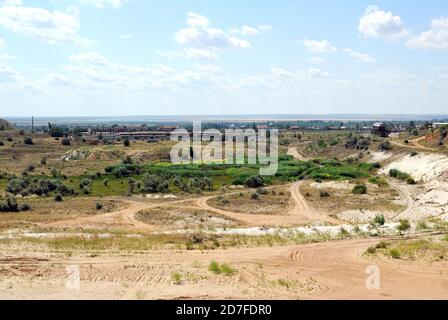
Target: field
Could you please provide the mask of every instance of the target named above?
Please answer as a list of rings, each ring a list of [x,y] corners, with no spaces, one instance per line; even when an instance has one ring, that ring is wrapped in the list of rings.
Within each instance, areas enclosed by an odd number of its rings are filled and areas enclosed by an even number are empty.
[[[355,131],[283,132],[280,138],[280,156],[276,176],[259,177],[260,165],[225,165],[220,163],[175,165],[169,162],[170,142],[133,142],[127,147],[121,142],[107,144],[74,138],[68,146],[43,134],[20,133],[14,130],[1,131],[0,162],[0,297],[10,299],[94,299],[352,299],[384,299],[447,298],[446,284],[448,260],[447,246],[448,210],[447,161],[442,149],[429,150],[430,146],[405,143],[405,135],[398,140],[383,139]],[[367,267],[377,265],[383,274],[380,290],[369,290],[365,285]],[[80,288],[74,291],[67,288],[67,266],[80,270]],[[25,144],[25,137],[32,137],[33,144]]]

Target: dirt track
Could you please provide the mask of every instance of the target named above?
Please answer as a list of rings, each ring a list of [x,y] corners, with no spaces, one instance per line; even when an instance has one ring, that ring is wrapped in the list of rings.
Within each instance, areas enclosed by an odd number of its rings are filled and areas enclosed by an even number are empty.
[[[20,258],[4,254],[0,262],[0,273],[7,276],[0,279],[0,294],[1,298],[86,299],[96,298],[101,299],[172,298],[204,299],[217,298],[248,299],[253,298],[278,299],[448,299],[448,265],[447,261],[423,265],[392,260],[370,261],[361,255],[370,246],[377,243],[380,239],[338,241],[299,246],[201,251],[154,251],[140,254],[120,256],[103,256],[95,258],[71,257],[53,257],[46,253],[34,253],[29,256]],[[81,275],[81,289],[72,291],[65,289],[64,284],[67,276],[65,270],[66,265],[76,265],[80,267]],[[229,263],[238,270],[237,274],[230,277],[214,274],[207,270],[208,264],[213,260]],[[381,290],[368,290],[365,285],[367,277],[366,268],[372,265],[379,266]],[[174,271],[187,275],[181,284],[175,284],[169,275]],[[280,285],[280,280],[290,285]],[[9,283],[14,283],[12,289]]]

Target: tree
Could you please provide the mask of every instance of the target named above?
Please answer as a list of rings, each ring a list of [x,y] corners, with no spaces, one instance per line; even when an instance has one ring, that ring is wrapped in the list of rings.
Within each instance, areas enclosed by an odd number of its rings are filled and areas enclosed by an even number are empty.
[[[64,130],[58,127],[51,127],[49,131],[51,137],[58,138],[62,138],[64,135]]]
[[[254,176],[250,177],[246,180],[245,185],[250,188],[256,188],[263,187],[265,184],[263,177],[259,176]]]
[[[126,138],[123,140],[123,144],[125,147],[129,147],[130,146],[130,142],[128,138]]]
[[[144,192],[153,193],[163,193],[168,191],[168,184],[166,180],[165,179],[161,179],[159,176],[155,175],[145,174],[143,177],[143,188],[142,188]]]

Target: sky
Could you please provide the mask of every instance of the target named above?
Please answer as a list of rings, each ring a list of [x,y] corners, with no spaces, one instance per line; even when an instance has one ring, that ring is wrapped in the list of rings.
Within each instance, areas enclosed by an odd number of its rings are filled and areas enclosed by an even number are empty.
[[[213,115],[258,114],[360,114],[364,113],[405,114],[448,114],[448,2],[444,0],[421,1],[417,0],[338,1],[330,0],[303,1],[299,0],[243,0],[239,1],[181,0],[0,0],[0,116],[109,116],[132,115]]]

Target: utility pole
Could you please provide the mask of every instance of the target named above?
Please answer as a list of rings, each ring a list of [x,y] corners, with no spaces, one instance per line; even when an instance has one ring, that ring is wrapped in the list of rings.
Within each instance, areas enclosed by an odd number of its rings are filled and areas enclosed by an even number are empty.
[[[32,116],[32,128],[31,132],[34,133],[34,116]]]

